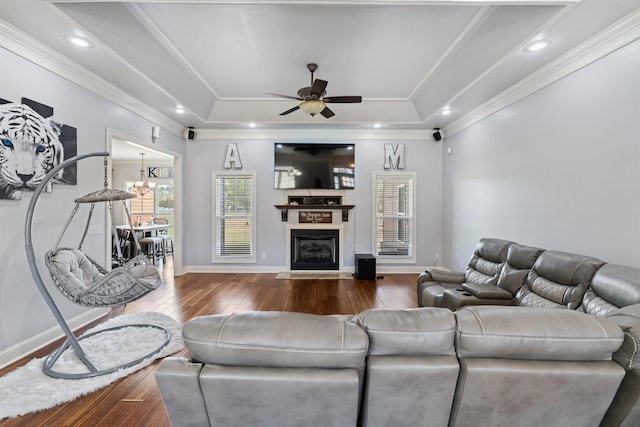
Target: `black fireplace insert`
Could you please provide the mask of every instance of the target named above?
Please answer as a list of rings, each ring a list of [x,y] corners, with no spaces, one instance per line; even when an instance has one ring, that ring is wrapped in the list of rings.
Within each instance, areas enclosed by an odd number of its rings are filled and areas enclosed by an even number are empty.
[[[291,270],[339,270],[339,230],[335,229],[291,229]]]

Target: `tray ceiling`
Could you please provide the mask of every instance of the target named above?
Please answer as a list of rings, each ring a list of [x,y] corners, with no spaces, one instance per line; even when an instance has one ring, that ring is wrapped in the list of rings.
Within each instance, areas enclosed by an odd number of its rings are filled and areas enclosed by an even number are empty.
[[[194,126],[200,129],[245,128],[251,121],[265,128],[320,126],[337,128],[370,127],[375,121],[389,128],[431,129],[444,128],[474,111],[522,80],[638,8],[639,0],[527,1],[248,1],[75,1],[3,0],[0,15],[4,21],[110,84],[159,115],[182,126]],[[286,116],[278,115],[299,102],[272,96],[267,92],[296,96],[298,89],[310,85],[309,61],[320,65],[314,77],[329,81],[325,95],[361,95],[362,104],[330,104],[336,115],[328,120],[319,115],[311,117],[299,110]],[[95,43],[92,49],[78,49],[64,41],[67,34],[83,35]],[[526,53],[522,48],[533,39],[549,39],[553,44],[538,53]],[[179,114],[174,109],[181,104],[187,112]],[[452,111],[449,115],[440,114],[446,107]]]

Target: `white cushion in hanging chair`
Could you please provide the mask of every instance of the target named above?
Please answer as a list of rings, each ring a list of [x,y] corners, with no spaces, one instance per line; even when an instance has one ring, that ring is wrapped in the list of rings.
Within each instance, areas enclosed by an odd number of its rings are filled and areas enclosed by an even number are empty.
[[[144,256],[136,257],[123,266],[108,272],[80,250],[69,248],[58,248],[47,252],[46,257],[46,263],[52,278],[62,293],[75,303],[88,306],[109,306],[125,304],[136,299],[157,288],[161,282],[160,274],[154,266],[150,265]]]

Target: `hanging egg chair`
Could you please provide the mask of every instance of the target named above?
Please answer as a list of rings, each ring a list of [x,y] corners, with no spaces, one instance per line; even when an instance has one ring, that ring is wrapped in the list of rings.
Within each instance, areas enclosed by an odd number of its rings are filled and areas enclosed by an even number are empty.
[[[32,223],[36,205],[41,193],[52,178],[62,169],[83,159],[90,157],[103,156],[105,173],[104,188],[75,199],[75,205],[53,249],[46,251],[45,259],[51,278],[63,295],[76,304],[91,307],[109,307],[126,304],[143,296],[161,285],[161,277],[155,266],[149,264],[147,257],[141,254],[140,246],[133,228],[126,200],[137,197],[131,193],[107,188],[107,151],[81,155],[68,159],[52,169],[36,189],[32,197],[26,214],[25,237],[27,258],[31,273],[39,290],[66,336],[65,342],[45,359],[43,366],[44,373],[54,378],[77,379],[104,375],[138,364],[150,356],[157,353],[169,343],[171,335],[167,329],[159,325],[149,324],[128,325],[101,330],[81,337],[76,337],[62,315],[43,282],[36,263],[32,242]],[[125,261],[117,244],[116,266],[109,271],[101,266],[82,251],[82,246],[90,225],[92,216],[96,203],[106,203],[113,223],[113,201],[121,201],[124,207],[135,245],[136,256],[129,261]],[[161,329],[165,334],[165,340],[158,348],[139,358],[116,366],[101,369],[94,364],[82,348],[80,341],[86,338],[125,327],[140,327]],[[82,236],[77,248],[59,247],[61,240],[82,204],[89,204],[89,212]],[[78,373],[67,373],[54,370],[54,365],[67,349],[72,349],[75,354],[88,368],[88,372]],[[114,239],[118,239],[116,228],[112,225],[112,234]]]

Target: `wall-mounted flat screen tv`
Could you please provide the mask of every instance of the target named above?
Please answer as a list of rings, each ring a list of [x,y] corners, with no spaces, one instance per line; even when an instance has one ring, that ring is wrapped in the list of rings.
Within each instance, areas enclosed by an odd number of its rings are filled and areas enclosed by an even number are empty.
[[[276,189],[355,189],[355,144],[284,143],[274,143],[274,176]]]

